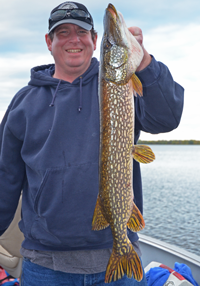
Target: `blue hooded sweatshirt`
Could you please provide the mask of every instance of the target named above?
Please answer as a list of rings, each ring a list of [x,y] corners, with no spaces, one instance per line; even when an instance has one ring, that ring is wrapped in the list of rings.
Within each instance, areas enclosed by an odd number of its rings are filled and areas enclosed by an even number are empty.
[[[22,217],[19,226],[25,237],[22,247],[29,249],[55,251],[53,250],[75,250],[112,248],[112,236],[110,228],[99,231],[92,231],[91,225],[98,192],[99,137],[98,75],[99,65],[97,59],[93,58],[89,69],[80,77],[71,83],[61,80],[52,77],[55,68],[53,64],[36,67],[31,70],[31,79],[28,85],[20,90],[13,99],[3,119],[0,130],[0,235],[7,229],[14,215],[22,189],[23,190],[22,211]],[[135,140],[137,141],[141,130],[152,133],[168,132],[178,126],[181,116],[183,105],[183,88],[174,81],[167,67],[153,58],[151,64],[144,70],[137,74],[143,85],[144,96],[135,98],[136,117],[135,122]],[[142,188],[139,164],[134,161],[133,176],[134,200],[142,213]],[[139,238],[136,233],[127,232],[131,241],[135,241]]]

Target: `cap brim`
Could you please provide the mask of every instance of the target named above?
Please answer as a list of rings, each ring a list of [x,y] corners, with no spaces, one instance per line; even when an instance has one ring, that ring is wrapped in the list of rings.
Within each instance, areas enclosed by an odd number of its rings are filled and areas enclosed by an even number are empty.
[[[86,30],[90,30],[92,29],[92,25],[89,24],[85,22],[75,19],[64,19],[54,24],[49,31],[49,33],[55,28],[58,26],[63,24],[68,23],[74,24],[79,26]]]

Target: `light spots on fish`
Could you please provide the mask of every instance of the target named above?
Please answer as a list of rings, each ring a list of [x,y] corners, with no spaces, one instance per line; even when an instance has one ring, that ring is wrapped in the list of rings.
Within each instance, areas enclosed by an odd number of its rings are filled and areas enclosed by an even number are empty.
[[[104,207],[106,210],[106,218],[110,223],[111,228],[113,235],[117,240],[116,248],[119,254],[126,252],[128,242],[126,233],[127,231],[127,222],[130,216],[131,203],[133,199],[132,180],[132,153],[134,125],[134,121],[133,117],[134,113],[134,104],[132,91],[129,84],[121,86],[117,86],[111,83],[105,81],[102,88],[105,89],[103,101],[101,106],[104,117],[101,127],[101,145],[102,143],[100,170],[100,189],[99,194],[102,194]],[[106,93],[108,93],[109,97],[106,97]]]

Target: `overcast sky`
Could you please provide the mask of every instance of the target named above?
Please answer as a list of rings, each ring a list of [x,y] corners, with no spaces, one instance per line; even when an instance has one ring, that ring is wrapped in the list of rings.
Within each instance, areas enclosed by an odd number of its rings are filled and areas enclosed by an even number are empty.
[[[181,123],[177,129],[169,133],[154,135],[142,133],[141,139],[157,140],[164,139],[168,140],[175,139],[179,140],[190,139],[200,140],[200,90],[198,82],[200,77],[200,0],[113,0],[111,3],[115,5],[116,9],[122,12],[128,26],[138,26],[143,30],[144,38],[144,44],[149,53],[153,54],[157,60],[166,64],[169,68],[175,81],[182,85],[185,89],[185,99],[184,110]],[[1,120],[12,98],[18,90],[28,83],[30,76],[30,69],[34,66],[53,63],[53,59],[46,47],[44,36],[47,31],[48,25],[48,18],[51,10],[56,6],[62,2],[55,0],[42,1],[13,0],[8,1],[0,0],[1,7],[0,12],[0,120]],[[99,41],[97,51],[93,54],[99,59],[99,47],[103,30],[103,17],[105,9],[109,2],[104,0],[99,1],[89,0],[84,0],[82,3],[86,5],[94,18],[95,28],[98,32]]]

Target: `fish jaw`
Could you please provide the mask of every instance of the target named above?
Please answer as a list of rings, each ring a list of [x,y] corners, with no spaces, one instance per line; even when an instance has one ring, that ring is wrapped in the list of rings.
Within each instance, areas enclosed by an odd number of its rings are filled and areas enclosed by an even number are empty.
[[[100,63],[100,69],[104,78],[109,81],[114,82],[117,84],[126,84],[130,79],[135,72],[137,68],[141,62],[143,57],[143,52],[142,48],[135,38],[128,29],[126,25],[123,17],[121,13],[117,11],[113,5],[109,4],[105,12],[104,21],[104,33],[101,44],[101,59],[104,59],[104,61]]]
[[[113,6],[110,2],[107,8],[108,11],[112,14],[113,18],[117,19],[116,18],[118,17],[118,13],[115,7],[114,8],[114,4]]]

